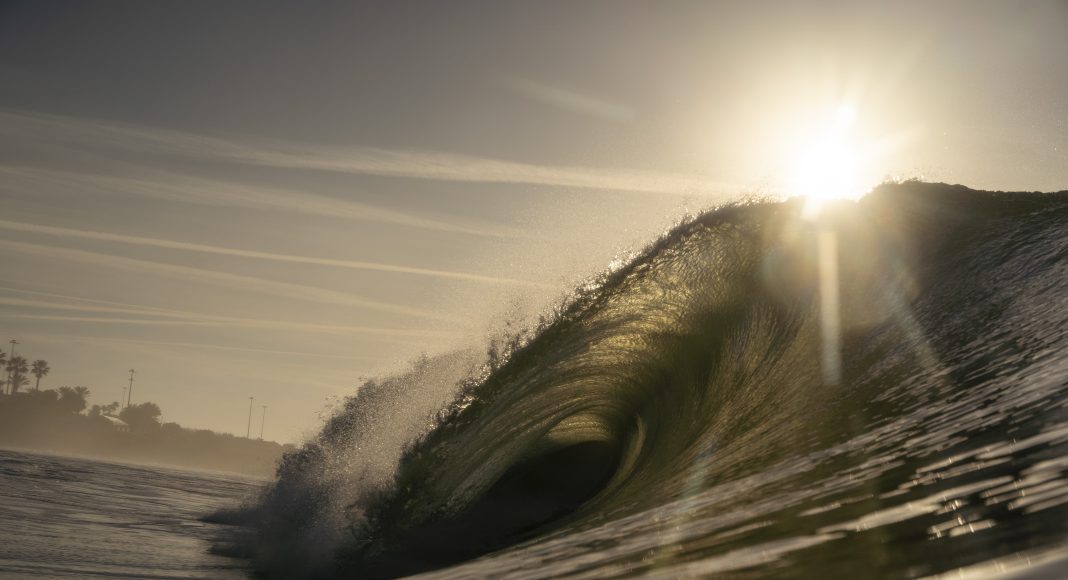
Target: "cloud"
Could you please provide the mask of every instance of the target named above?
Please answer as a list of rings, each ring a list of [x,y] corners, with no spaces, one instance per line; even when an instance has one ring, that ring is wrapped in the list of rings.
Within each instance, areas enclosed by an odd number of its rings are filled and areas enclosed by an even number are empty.
[[[543,284],[515,279],[458,272],[361,261],[343,260],[271,253],[160,239],[57,227],[4,220],[0,219],[0,229],[27,233],[47,235],[78,239],[111,242],[230,256],[343,268],[417,275],[482,283],[542,287],[549,287]]]
[[[336,355],[321,353],[268,349],[201,343],[193,343],[166,341],[137,340],[103,339],[109,342],[132,344],[148,344],[164,346],[173,346],[185,348],[233,351],[304,357],[326,358],[350,361],[354,359],[366,358],[372,360],[378,360],[373,357],[363,357],[351,355]],[[336,388],[336,384],[331,386]]]
[[[628,121],[633,119],[635,114],[633,110],[622,105],[562,88],[545,84],[528,79],[516,77],[509,77],[504,79],[505,84],[513,91],[521,96],[562,109],[586,115],[617,121]]]
[[[56,342],[64,342],[73,341],[94,344],[111,344],[126,345],[134,347],[144,347],[148,345],[176,347],[209,350],[235,351],[290,356],[324,358],[350,361],[363,358],[378,360],[373,357],[363,357],[356,355],[336,355],[321,353],[267,349],[205,343],[195,343],[147,340],[140,339],[134,340],[106,337],[70,335],[57,336],[46,334],[34,334],[34,338],[44,341],[51,339]],[[336,389],[337,385],[330,385],[331,389]],[[254,372],[254,368],[244,372]],[[269,374],[264,378],[270,378]]]
[[[31,309],[55,310],[88,314],[114,314],[147,317],[153,318],[108,318],[88,316],[70,316],[0,313],[0,318],[13,319],[95,322],[110,324],[155,325],[163,326],[170,325],[259,328],[312,333],[322,333],[359,336],[374,336],[378,340],[389,340],[403,344],[422,345],[423,343],[410,340],[398,340],[398,337],[440,339],[453,339],[459,336],[451,332],[425,329],[401,329],[360,326],[333,325],[212,315],[129,305],[124,307],[78,304],[4,297],[0,297],[0,305]]]
[[[406,316],[459,323],[458,319],[435,312],[371,300],[351,294],[332,290],[217,271],[142,260],[32,243],[0,240],[0,248],[32,255],[145,274],[152,274],[189,281],[214,284],[239,290],[293,299],[365,309]]]
[[[329,171],[349,174],[474,183],[504,183],[615,191],[678,194],[720,194],[735,186],[709,180],[699,175],[619,168],[603,168],[543,165],[432,151],[385,149],[369,147],[329,147],[306,144],[265,140],[236,140],[114,122],[25,112],[0,109],[0,132],[15,138],[47,139],[51,142],[71,142],[86,146],[155,152],[194,158],[282,168]]]
[[[526,237],[524,233],[511,228],[471,225],[435,220],[344,199],[293,191],[275,189],[154,170],[150,171],[129,166],[122,166],[122,176],[96,174],[34,167],[6,165],[0,167],[0,174],[4,179],[0,187],[19,190],[52,191],[67,189],[82,194],[115,194],[205,205],[289,212],[343,219],[389,224],[429,230],[480,236],[509,238]]]

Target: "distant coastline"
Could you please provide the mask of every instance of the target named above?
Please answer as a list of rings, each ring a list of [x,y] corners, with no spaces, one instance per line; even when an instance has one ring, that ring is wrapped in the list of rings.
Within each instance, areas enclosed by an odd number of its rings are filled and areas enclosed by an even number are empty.
[[[159,407],[152,403],[130,406],[118,411],[117,404],[102,407],[94,406],[86,412],[86,399],[89,393],[85,388],[62,387],[58,390],[31,391],[0,396],[0,447],[30,451],[82,456],[115,461],[234,473],[262,477],[273,476],[278,460],[294,446],[199,429],[186,428],[176,423],[159,423]]]

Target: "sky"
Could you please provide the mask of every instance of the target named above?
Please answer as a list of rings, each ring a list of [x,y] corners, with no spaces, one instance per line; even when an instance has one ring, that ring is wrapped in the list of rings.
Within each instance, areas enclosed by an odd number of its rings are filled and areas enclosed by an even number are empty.
[[[640,248],[687,214],[746,197],[781,197],[799,191],[799,165],[809,169],[831,135],[856,161],[849,187],[859,191],[887,179],[915,178],[1011,191],[1068,189],[1068,5],[1062,1],[858,2],[469,2],[35,2],[0,2],[0,334],[28,359],[47,359],[53,369],[40,386],[84,385],[100,405],[120,399],[131,368],[137,369],[132,400],[159,403],[168,422],[245,435],[252,396],[256,432],[266,404],[264,438],[295,443],[315,432],[329,409],[367,378],[403,368],[412,357],[480,346],[509,321],[525,320],[566,298],[569,289]]]

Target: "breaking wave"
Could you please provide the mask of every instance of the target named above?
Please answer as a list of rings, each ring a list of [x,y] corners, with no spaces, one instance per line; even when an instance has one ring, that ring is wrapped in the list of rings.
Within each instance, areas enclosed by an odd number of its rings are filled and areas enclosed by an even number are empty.
[[[757,575],[916,575],[946,572],[1020,554],[1055,553],[1068,541],[1068,390],[1068,195],[977,192],[958,186],[910,182],[882,186],[859,202],[828,207],[817,220],[801,220],[798,201],[751,203],[718,208],[679,225],[626,265],[574,294],[550,321],[481,357],[465,351],[414,362],[409,372],[365,384],[313,441],[286,458],[260,504],[244,514],[243,550],[262,574],[275,577],[396,576],[432,571],[468,575],[701,575],[727,571]]]

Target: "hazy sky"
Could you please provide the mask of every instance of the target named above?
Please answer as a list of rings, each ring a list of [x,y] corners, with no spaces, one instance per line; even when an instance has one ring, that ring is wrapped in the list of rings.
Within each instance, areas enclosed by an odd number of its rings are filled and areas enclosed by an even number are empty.
[[[138,369],[133,401],[155,400],[171,422],[244,434],[249,395],[268,407],[266,437],[291,442],[316,429],[329,399],[352,393],[359,378],[401,366],[414,355],[476,344],[506,317],[536,312],[577,282],[650,239],[685,213],[747,194],[775,195],[788,191],[792,156],[846,103],[857,112],[851,139],[866,151],[865,180],[907,176],[1010,191],[1068,189],[1068,4],[1062,1],[863,2],[192,2],[31,2],[0,3],[0,329],[29,359],[46,358],[54,369],[41,386],[88,385],[97,404],[119,399],[129,367]]]

